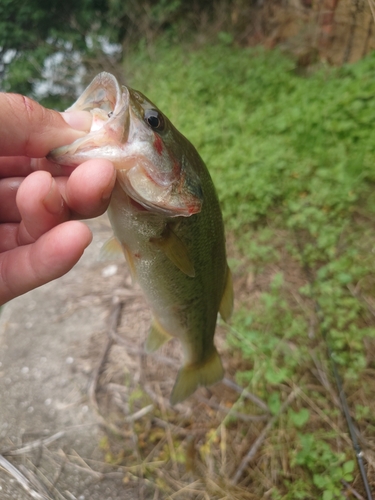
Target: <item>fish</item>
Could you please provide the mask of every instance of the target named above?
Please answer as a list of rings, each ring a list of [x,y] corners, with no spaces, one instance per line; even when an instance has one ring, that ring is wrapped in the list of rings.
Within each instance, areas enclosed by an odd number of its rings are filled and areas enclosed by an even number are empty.
[[[224,371],[214,340],[218,314],[227,322],[233,311],[233,290],[231,273],[227,261],[223,219],[217,194],[208,169],[195,148],[157,107],[139,91],[120,84],[113,74],[102,72],[96,76],[84,92],[67,111],[85,110],[91,112],[93,118],[90,132],[84,137],[50,152],[47,158],[59,164],[74,167],[91,158],[111,160],[116,169],[116,181],[107,213],[115,236],[105,245],[105,252],[112,254],[119,250],[123,252],[133,278],[138,281],[152,312],[153,320],[144,346],[149,354],[174,337],[178,337],[182,345],[184,362],[178,373],[170,398],[171,405],[182,402],[201,386],[209,386],[223,379]]]

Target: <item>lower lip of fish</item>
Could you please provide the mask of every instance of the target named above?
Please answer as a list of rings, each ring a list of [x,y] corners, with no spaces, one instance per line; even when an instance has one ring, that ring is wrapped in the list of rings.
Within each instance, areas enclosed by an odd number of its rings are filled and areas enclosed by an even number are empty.
[[[133,198],[129,197],[131,203],[133,207],[137,209],[139,211],[143,211],[141,212],[147,211],[147,208],[146,208],[135,200]]]
[[[48,154],[46,158],[51,162],[60,166],[61,170],[65,172],[71,172],[77,167],[79,163],[76,159],[72,159],[71,155],[66,155],[66,153],[60,151],[60,148],[59,148],[52,151]]]

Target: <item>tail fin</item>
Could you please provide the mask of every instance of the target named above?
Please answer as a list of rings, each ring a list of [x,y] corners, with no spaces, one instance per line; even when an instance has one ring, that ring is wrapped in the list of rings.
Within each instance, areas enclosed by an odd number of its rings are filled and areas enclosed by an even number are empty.
[[[215,349],[212,355],[201,365],[188,365],[181,368],[177,376],[177,378],[171,394],[170,401],[172,405],[176,404],[183,401],[189,396],[194,393],[199,386],[209,386],[221,380],[224,376],[224,372],[219,354]]]

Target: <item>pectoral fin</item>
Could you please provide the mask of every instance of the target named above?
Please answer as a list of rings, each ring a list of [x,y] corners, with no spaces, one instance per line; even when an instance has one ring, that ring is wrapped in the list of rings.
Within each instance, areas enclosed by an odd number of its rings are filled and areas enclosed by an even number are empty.
[[[183,241],[176,235],[168,224],[167,225],[161,236],[157,238],[151,238],[149,241],[155,245],[164,252],[167,257],[185,274],[190,277],[194,277],[195,275],[194,265],[190,259],[187,248]]]
[[[131,275],[133,282],[136,280],[136,274],[134,262],[134,257],[125,245],[120,243],[117,238],[111,237],[102,247],[100,251],[100,260],[107,260],[116,259],[120,254],[124,255],[130,270]]]
[[[233,310],[233,284],[231,272],[227,265],[227,270],[226,281],[225,286],[220,305],[219,310],[221,317],[226,323],[230,318],[232,314]]]
[[[106,260],[110,260],[118,258],[119,255],[123,253],[121,244],[120,243],[113,235],[111,238],[104,243],[100,250],[100,254],[99,259],[104,261]]]
[[[150,328],[148,336],[145,345],[146,352],[151,353],[155,351],[160,347],[166,342],[170,340],[173,337],[169,333],[164,330],[156,319],[154,319]]]

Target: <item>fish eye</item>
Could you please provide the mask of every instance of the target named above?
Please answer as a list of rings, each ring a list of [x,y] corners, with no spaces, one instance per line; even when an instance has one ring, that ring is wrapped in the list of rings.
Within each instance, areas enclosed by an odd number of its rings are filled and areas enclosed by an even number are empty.
[[[164,122],[163,115],[156,110],[152,109],[147,109],[149,110],[145,110],[144,117],[144,119],[149,126],[153,129],[158,131],[162,131],[164,128]]]

